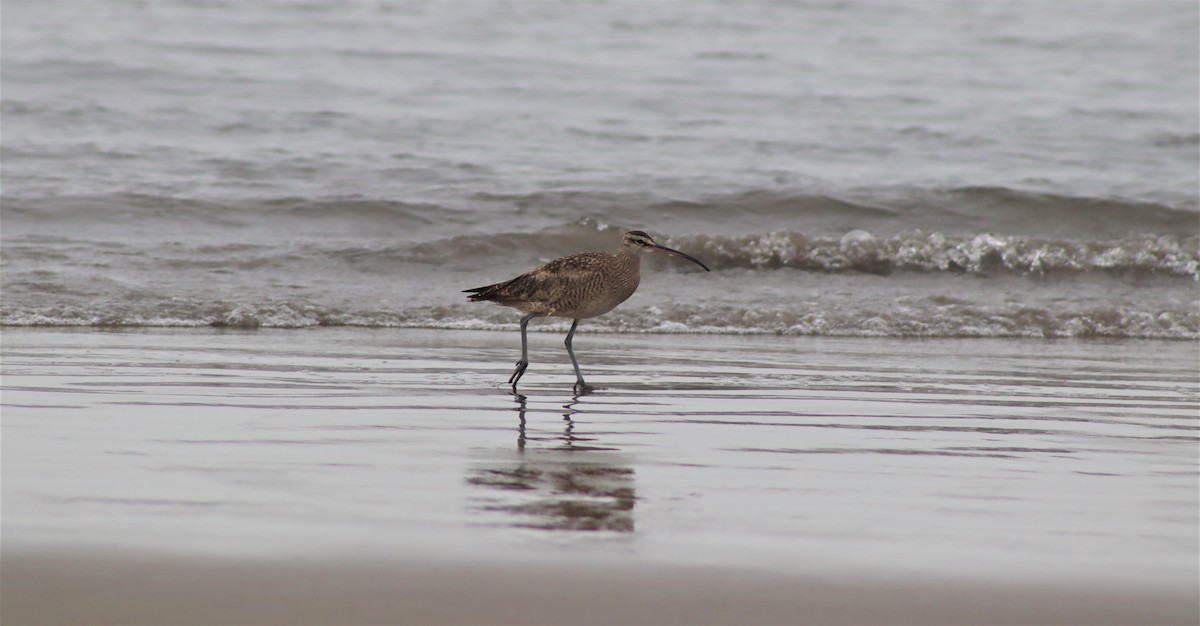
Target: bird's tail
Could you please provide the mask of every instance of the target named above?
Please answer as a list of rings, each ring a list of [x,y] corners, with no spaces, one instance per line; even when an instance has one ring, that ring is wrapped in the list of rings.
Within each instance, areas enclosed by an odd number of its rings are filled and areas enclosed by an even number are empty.
[[[462,292],[472,294],[468,297],[468,301],[482,301],[491,300],[489,291],[492,291],[496,285],[489,285],[465,290]]]

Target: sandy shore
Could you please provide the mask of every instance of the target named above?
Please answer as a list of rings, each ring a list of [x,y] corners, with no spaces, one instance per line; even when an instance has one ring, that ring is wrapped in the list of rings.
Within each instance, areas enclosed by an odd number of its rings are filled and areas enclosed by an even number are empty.
[[[572,396],[573,375],[557,333],[531,336],[532,365],[519,397],[503,389],[517,344],[514,333],[347,329],[256,332],[5,330],[3,341],[3,539],[0,618],[6,624],[1195,624],[1200,616],[1194,345],[1152,342],[884,341],[757,337],[580,335],[575,346],[596,394]]]
[[[1196,605],[1172,594],[1140,589],[976,583],[965,581],[879,580],[792,576],[751,570],[649,566],[513,564],[367,560],[321,561],[300,557],[287,561],[217,559],[106,551],[47,551],[4,554],[4,624],[279,624],[1031,624],[1194,624]]]

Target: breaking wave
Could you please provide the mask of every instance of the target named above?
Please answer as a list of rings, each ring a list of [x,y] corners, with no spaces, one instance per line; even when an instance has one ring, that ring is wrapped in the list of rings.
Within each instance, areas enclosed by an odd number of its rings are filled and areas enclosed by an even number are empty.
[[[662,238],[663,243],[698,257],[715,270],[737,268],[764,270],[787,268],[828,273],[857,272],[884,275],[901,272],[976,274],[1014,274],[1033,277],[1072,273],[1141,274],[1200,279],[1200,236],[1138,235],[1111,241],[1047,239],[989,234],[949,235],[938,232],[908,231],[888,237],[877,237],[863,230],[853,230],[840,237],[822,237],[791,231],[733,235],[696,234]],[[558,227],[534,233],[461,236],[399,250],[393,247],[381,252],[393,260],[435,263],[452,261],[488,263],[512,250],[524,250],[548,258],[580,249],[601,232],[615,247],[620,231],[587,218],[570,227]],[[358,257],[372,254],[358,249]]]
[[[804,306],[741,307],[682,304],[629,308],[585,322],[585,332],[676,334],[750,334],[887,337],[1100,338],[1200,339],[1200,309],[1175,311],[1119,306],[1060,311],[1023,305],[976,305],[935,301],[881,309],[844,310]],[[247,330],[265,328],[304,328],[330,326],[496,330],[512,330],[518,328],[511,310],[500,308],[482,310],[458,305],[395,310],[348,310],[296,301],[277,300],[239,303],[181,302],[177,299],[167,303],[136,305],[114,303],[97,310],[62,308],[31,311],[0,310],[0,326],[82,326],[104,328],[171,327],[209,327]],[[558,320],[531,325],[532,330],[565,331],[566,323]]]
[[[854,230],[839,238],[809,237],[802,233],[782,231],[740,236],[719,236],[697,235],[671,238],[672,244],[702,258],[715,268],[739,267],[761,269],[790,268],[826,272],[854,271],[881,274],[902,271],[984,274],[1003,272],[1033,275],[1067,272],[1143,273],[1185,277],[1200,281],[1200,237],[1138,236],[1116,241],[1084,241],[1052,240],[985,234],[970,236],[950,236],[935,232],[912,231],[885,238],[878,238],[864,231]]]

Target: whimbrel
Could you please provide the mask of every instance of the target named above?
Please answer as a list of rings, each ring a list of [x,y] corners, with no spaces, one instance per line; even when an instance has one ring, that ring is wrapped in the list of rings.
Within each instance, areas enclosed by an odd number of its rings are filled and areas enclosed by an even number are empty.
[[[557,259],[508,281],[463,291],[470,294],[468,301],[490,301],[526,312],[520,322],[522,349],[521,358],[508,382],[515,392],[519,381],[529,364],[527,350],[527,325],[533,318],[551,316],[572,318],[573,322],[566,336],[565,345],[577,377],[574,390],[581,393],[592,389],[583,379],[572,345],[573,336],[580,320],[598,316],[610,311],[633,294],[640,283],[640,256],[647,252],[658,252],[687,259],[710,271],[701,261],[687,254],[658,244],[646,232],[635,230],[626,232],[616,253],[600,252],[584,252]]]

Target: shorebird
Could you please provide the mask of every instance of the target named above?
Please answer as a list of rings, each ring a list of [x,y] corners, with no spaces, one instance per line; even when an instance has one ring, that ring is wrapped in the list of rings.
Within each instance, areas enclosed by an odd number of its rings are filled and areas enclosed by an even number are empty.
[[[609,312],[632,295],[640,283],[640,258],[643,253],[656,252],[687,259],[710,271],[704,263],[685,253],[657,244],[649,234],[639,230],[624,232],[622,242],[616,252],[584,252],[557,259],[508,281],[466,290],[469,301],[490,301],[526,312],[520,321],[521,337],[521,358],[508,382],[516,393],[517,384],[529,365],[527,349],[527,325],[533,318],[550,316],[572,318],[573,322],[566,336],[565,345],[577,377],[574,389],[581,394],[593,388],[585,383],[572,347],[572,339],[580,320],[595,317]]]

